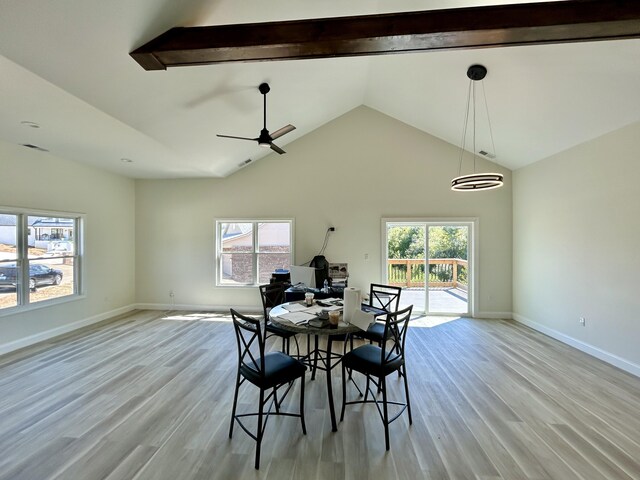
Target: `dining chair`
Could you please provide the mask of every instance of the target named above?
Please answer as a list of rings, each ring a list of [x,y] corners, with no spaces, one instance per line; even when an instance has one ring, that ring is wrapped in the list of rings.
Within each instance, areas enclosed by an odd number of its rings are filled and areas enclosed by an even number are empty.
[[[261,447],[268,416],[273,415],[300,417],[302,430],[306,436],[306,429],[304,415],[304,377],[306,370],[306,366],[296,359],[282,352],[271,352],[265,353],[265,329],[264,320],[243,315],[231,308],[230,312],[232,317],[238,350],[238,365],[229,435],[231,439],[235,422],[256,442],[255,468],[259,470]],[[259,388],[258,412],[237,414],[238,394],[240,387],[246,381]],[[297,378],[301,378],[300,385],[300,396],[299,413],[284,412],[279,409]],[[257,417],[256,434],[252,433],[243,422],[244,417]],[[284,385],[288,385],[282,396],[278,397],[278,389]],[[265,412],[265,406],[268,402],[268,407]]]
[[[375,404],[384,425],[386,450],[390,450],[389,433],[389,424],[396,420],[406,410],[408,414],[409,424],[412,425],[412,419],[405,356],[405,341],[413,305],[404,309],[386,314],[382,338],[388,339],[380,345],[366,344],[358,347],[345,354],[342,359],[342,382],[343,400],[340,421],[343,421],[346,405],[371,403]],[[388,396],[386,377],[397,370],[404,381],[405,402],[389,401]],[[360,400],[347,401],[347,370],[350,380],[354,381],[352,373],[357,372],[365,376],[366,380],[364,398]],[[390,419],[388,405],[393,405],[401,407]],[[382,394],[382,409],[378,398]],[[361,398],[362,394],[360,388],[356,385]],[[375,385],[375,389],[370,388],[371,383]]]
[[[402,288],[395,286],[379,284],[371,284],[369,294],[369,305],[375,307],[379,308],[388,312],[394,312],[398,310]],[[360,338],[381,346],[384,336],[385,325],[383,321],[376,320],[367,330],[353,334],[350,340],[350,347],[353,351],[353,338]]]
[[[295,342],[298,354],[300,357],[300,349],[295,332],[288,331],[271,323],[269,317],[269,311],[274,307],[285,302],[285,291],[288,284],[281,282],[276,282],[259,286],[266,326],[267,338],[274,336],[282,338],[282,351],[287,354],[290,354],[290,341],[293,336]]]

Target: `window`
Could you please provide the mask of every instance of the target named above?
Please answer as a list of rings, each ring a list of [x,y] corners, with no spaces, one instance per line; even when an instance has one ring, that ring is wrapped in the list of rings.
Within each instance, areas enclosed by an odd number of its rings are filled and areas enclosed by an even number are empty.
[[[51,216],[36,212],[0,210],[0,314],[37,304],[44,305],[58,299],[77,295],[81,292],[80,283],[80,254],[81,250],[79,242],[82,217],[74,214],[58,214]]]
[[[222,286],[244,286],[268,283],[272,273],[278,268],[288,269],[292,262],[293,243],[292,239],[293,225],[293,220],[225,220],[216,222],[217,266],[217,273],[216,284]]]

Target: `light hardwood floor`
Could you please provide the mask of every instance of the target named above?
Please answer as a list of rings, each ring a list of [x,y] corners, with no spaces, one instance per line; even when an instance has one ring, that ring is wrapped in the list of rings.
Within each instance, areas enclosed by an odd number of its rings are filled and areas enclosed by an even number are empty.
[[[226,315],[141,311],[0,358],[0,480],[190,479],[476,479],[587,480],[640,479],[640,380],[512,321],[461,319],[428,328],[426,321],[415,321],[408,334],[408,367],[414,422],[410,427],[405,415],[391,425],[391,452],[385,452],[383,429],[374,407],[349,407],[337,433],[331,433],[323,372],[313,381],[306,379],[306,415],[308,435],[302,436],[299,420],[272,416],[267,425],[260,472],[253,469],[254,443],[237,427],[231,441],[227,437],[237,357],[231,322]],[[240,398],[239,408],[255,408],[256,390],[246,387]],[[341,390],[339,368],[334,373],[336,404],[339,413]],[[390,390],[401,394],[399,379],[392,375]],[[294,410],[299,393],[296,388],[289,399]]]

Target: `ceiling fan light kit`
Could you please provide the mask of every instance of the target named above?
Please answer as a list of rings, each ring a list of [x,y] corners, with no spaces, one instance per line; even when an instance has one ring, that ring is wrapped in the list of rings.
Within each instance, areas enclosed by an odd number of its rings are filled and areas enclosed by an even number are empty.
[[[227,138],[243,140],[256,141],[260,147],[269,148],[279,154],[287,153],[285,151],[273,143],[274,140],[296,129],[294,125],[289,124],[277,130],[272,135],[266,127],[267,107],[266,96],[270,90],[270,86],[266,83],[261,83],[258,88],[263,97],[263,128],[260,132],[259,136],[255,138],[242,137],[218,134],[217,136],[223,138]]]
[[[503,186],[504,182],[503,175],[498,173],[476,173],[476,83],[481,81],[486,77],[487,69],[482,65],[475,64],[469,67],[467,71],[469,82],[466,111],[459,157],[459,167],[458,176],[451,180],[451,189],[454,191],[477,191],[494,189]],[[472,117],[473,125],[473,174],[461,175],[469,117],[471,106],[473,106],[473,113]],[[483,92],[489,131],[493,149],[491,151],[495,153],[495,148],[484,87],[483,84]]]

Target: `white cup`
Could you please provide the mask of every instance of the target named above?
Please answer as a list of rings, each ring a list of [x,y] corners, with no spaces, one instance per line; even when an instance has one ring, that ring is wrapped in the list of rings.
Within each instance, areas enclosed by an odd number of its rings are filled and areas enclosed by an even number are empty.
[[[312,292],[309,292],[305,293],[305,302],[307,306],[311,306],[313,305],[314,293]]]

